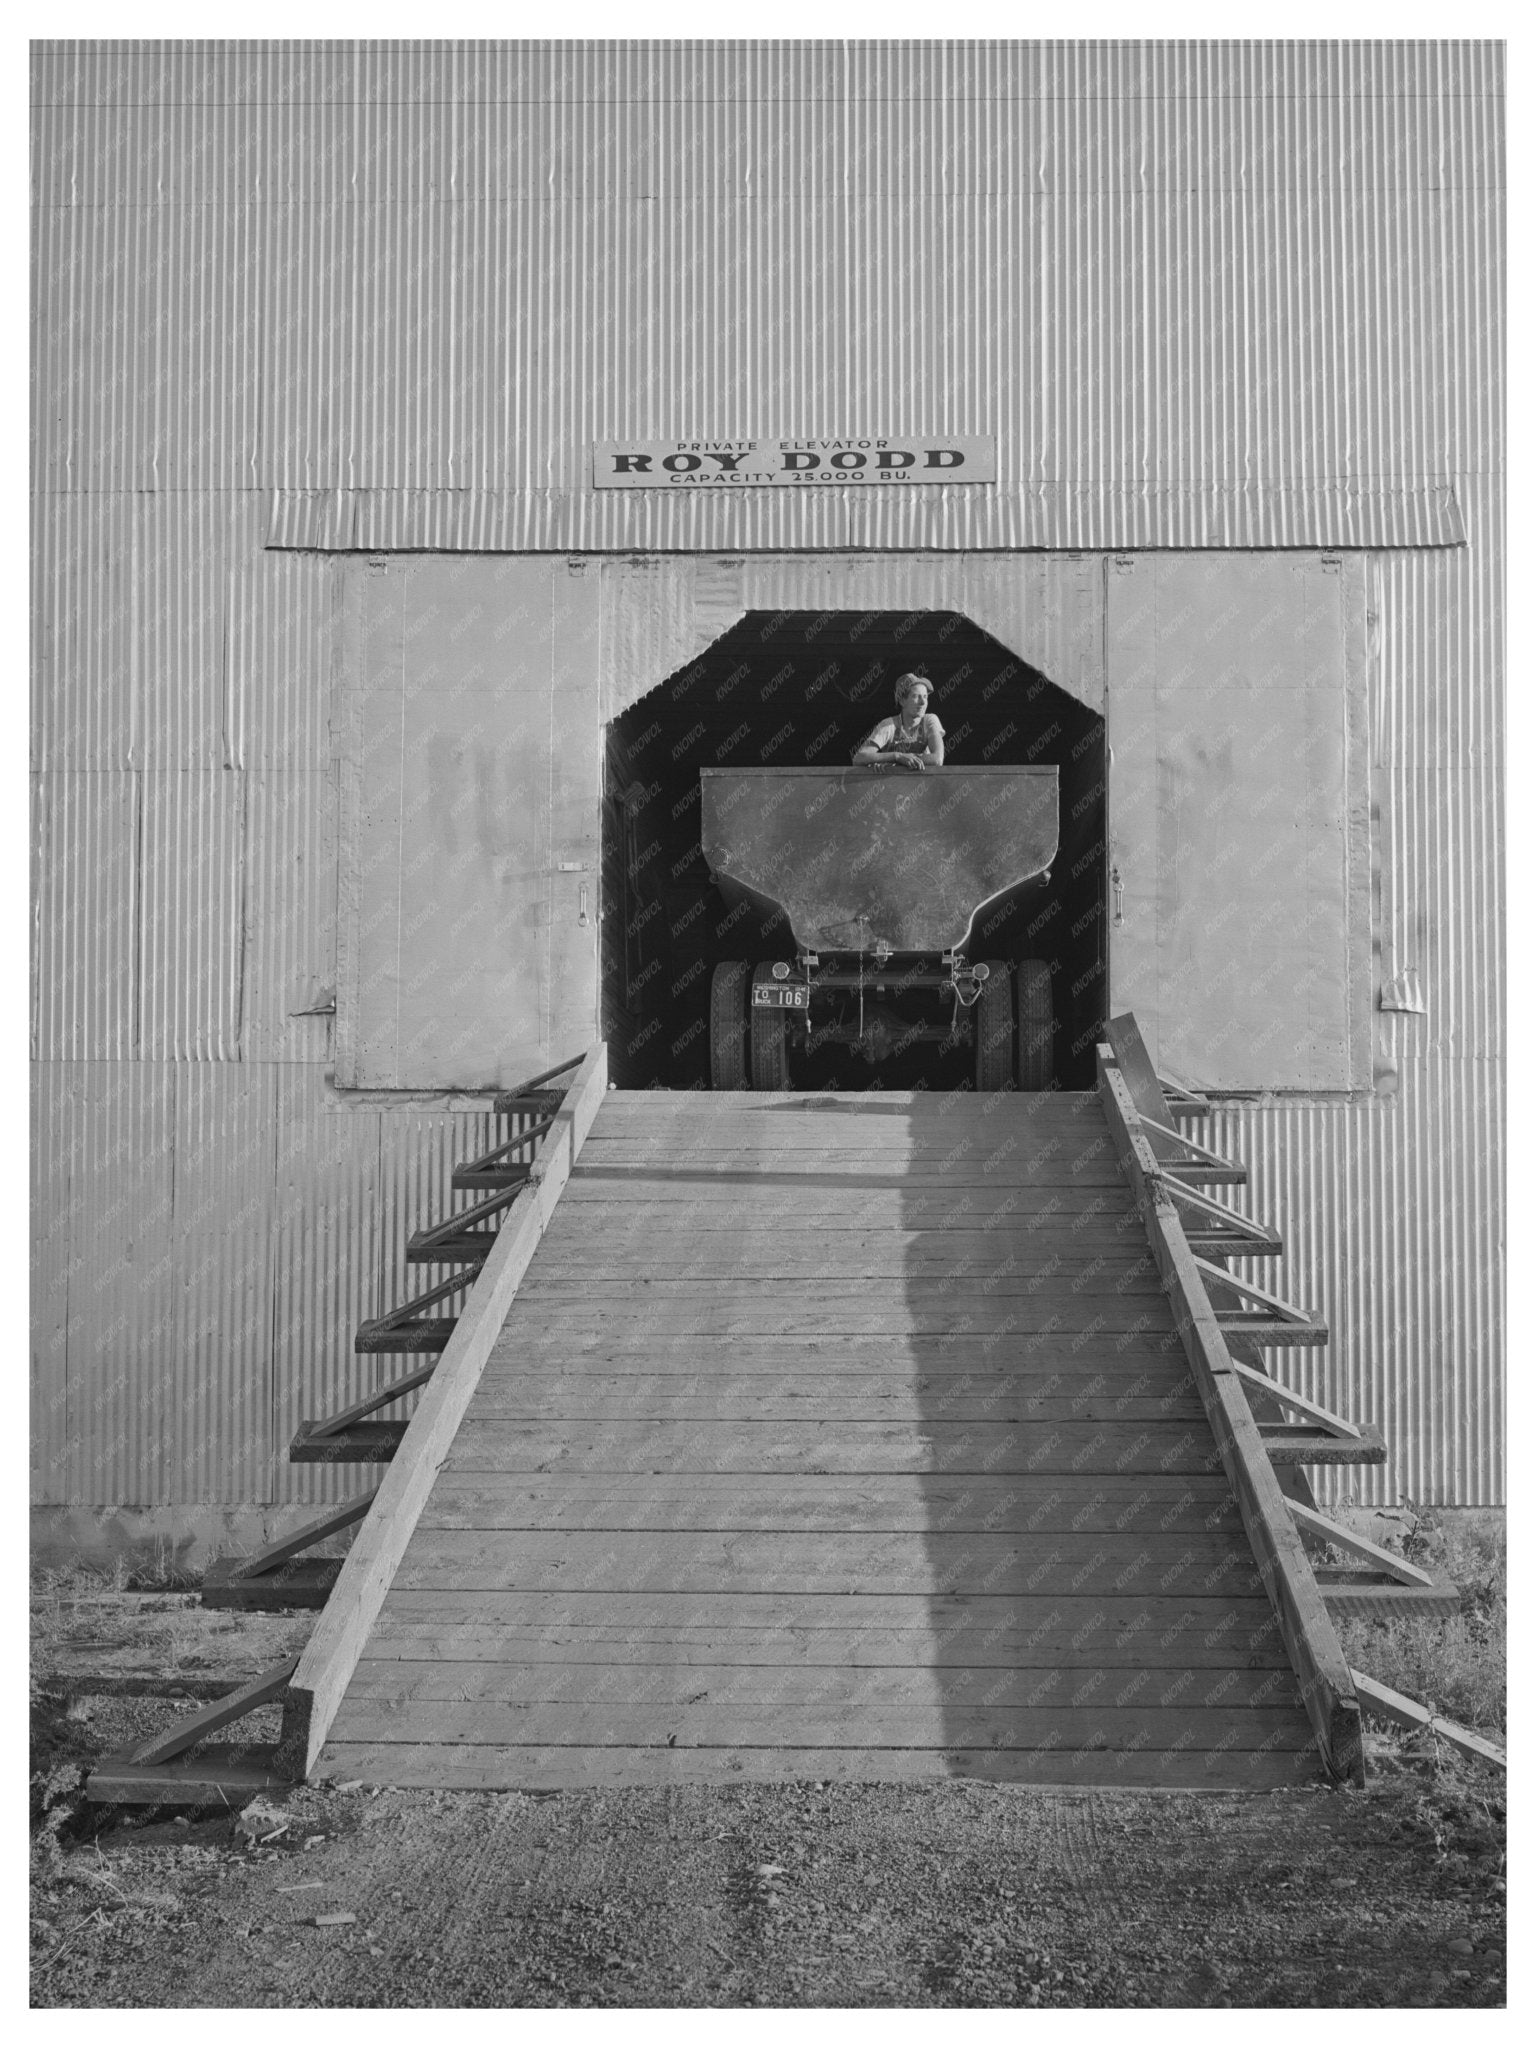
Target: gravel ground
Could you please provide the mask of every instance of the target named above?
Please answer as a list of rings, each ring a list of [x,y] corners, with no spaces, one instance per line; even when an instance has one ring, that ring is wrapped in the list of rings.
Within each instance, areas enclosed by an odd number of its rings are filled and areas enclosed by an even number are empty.
[[[1014,1791],[992,1785],[740,1786],[522,1796],[301,1788],[279,1806],[211,1820],[76,1811],[60,1843],[34,1850],[33,2004],[45,2007],[901,2007],[1500,2006],[1505,1994],[1503,1784],[1385,1749],[1365,1794],[1181,1795]]]

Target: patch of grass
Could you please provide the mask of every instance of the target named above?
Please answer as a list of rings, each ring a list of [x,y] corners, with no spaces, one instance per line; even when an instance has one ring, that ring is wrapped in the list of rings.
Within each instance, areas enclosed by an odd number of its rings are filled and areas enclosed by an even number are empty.
[[[1503,1515],[1442,1514],[1423,1509],[1399,1547],[1407,1560],[1452,1579],[1462,1595],[1462,1609],[1455,1617],[1405,1617],[1389,1621],[1341,1617],[1337,1629],[1349,1664],[1449,1719],[1499,1740],[1504,1736],[1506,1710],[1507,1608],[1506,1540]]]
[[[30,1798],[34,1877],[56,1872],[60,1862],[60,1836],[76,1821],[81,1807],[80,1788],[97,1749],[78,1718],[70,1713],[67,1701],[47,1683],[63,1648],[78,1623],[80,1601],[123,1590],[125,1574],[75,1566],[35,1569],[31,1581],[29,1693],[30,1697]]]
[[[1507,1812],[1503,1776],[1458,1756],[1441,1743],[1426,1749],[1422,1738],[1407,1736],[1400,1742],[1382,1744],[1370,1763],[1368,1797],[1386,1822],[1391,1836],[1418,1852],[1449,1876],[1502,1899],[1507,1867]]]
[[[44,1688],[46,1676],[54,1667],[60,1651],[78,1622],[77,1604],[85,1600],[126,1590],[127,1570],[121,1564],[112,1572],[76,1564],[57,1568],[34,1568],[32,1573],[29,1623],[30,1643],[30,1694],[35,1710]]]
[[[44,1875],[57,1870],[62,1847],[88,1827],[91,1817],[82,1792],[86,1775],[107,1751],[138,1735],[165,1708],[153,1699],[93,1700],[74,1696],[55,1676],[84,1638],[101,1641],[108,1660],[125,1628],[143,1642],[147,1661],[169,1662],[183,1618],[174,1613],[149,1619],[117,1612],[115,1602],[133,1588],[134,1572],[127,1559],[108,1564],[76,1563],[59,1567],[34,1567],[31,1576],[30,1623],[30,1801],[34,1873]]]

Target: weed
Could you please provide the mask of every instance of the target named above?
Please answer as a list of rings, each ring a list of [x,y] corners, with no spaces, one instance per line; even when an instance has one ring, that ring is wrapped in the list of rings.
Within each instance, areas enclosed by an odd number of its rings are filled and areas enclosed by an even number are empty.
[[[1485,1768],[1462,1759],[1441,1744],[1425,1750],[1421,1738],[1410,1738],[1395,1754],[1378,1760],[1372,1770],[1372,1797],[1389,1819],[1390,1833],[1440,1865],[1460,1865],[1476,1871],[1479,1880],[1503,1882],[1506,1853],[1506,1810],[1502,1779],[1492,1778]]]
[[[85,1774],[77,1763],[62,1761],[35,1775],[33,1781],[33,1805],[36,1818],[31,1840],[32,1871],[35,1878],[47,1879],[57,1877],[64,1864],[59,1836],[78,1815]]]
[[[1345,1618],[1337,1623],[1341,1645],[1350,1664],[1446,1718],[1499,1739],[1505,1727],[1507,1610],[1505,1534],[1502,1515],[1438,1514],[1433,1510],[1421,1510],[1399,1546],[1408,1561],[1449,1578],[1461,1591],[1461,1612],[1449,1617],[1405,1615],[1389,1621]]]

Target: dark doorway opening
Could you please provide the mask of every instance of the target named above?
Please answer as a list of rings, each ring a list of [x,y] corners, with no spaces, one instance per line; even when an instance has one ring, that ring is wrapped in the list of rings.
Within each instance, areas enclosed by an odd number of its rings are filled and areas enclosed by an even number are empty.
[[[725,900],[709,875],[700,847],[699,768],[845,763],[871,726],[892,709],[895,680],[911,670],[930,678],[951,761],[961,765],[1056,765],[1060,774],[1061,842],[1051,873],[998,899],[977,916],[968,951],[973,959],[1046,960],[1051,971],[1056,1086],[1089,1089],[1107,997],[1104,721],[958,612],[754,612],[608,725],[603,810],[602,1013],[612,1078],[621,1088],[707,1088],[710,1082],[709,1013],[712,972],[721,959],[792,958],[793,942],[785,919]],[[794,1076],[796,1086],[847,1090],[969,1087],[969,1057],[928,1045],[873,1066],[846,1047],[827,1046]]]

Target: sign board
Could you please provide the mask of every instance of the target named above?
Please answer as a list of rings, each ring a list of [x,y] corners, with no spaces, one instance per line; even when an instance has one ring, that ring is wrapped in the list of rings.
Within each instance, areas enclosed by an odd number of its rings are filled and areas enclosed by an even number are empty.
[[[996,479],[996,436],[888,435],[750,439],[682,439],[599,442],[593,448],[593,487],[638,489],[947,484],[995,483]]]

